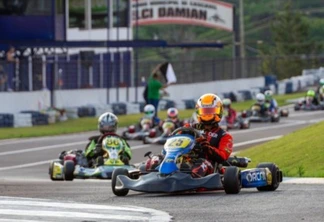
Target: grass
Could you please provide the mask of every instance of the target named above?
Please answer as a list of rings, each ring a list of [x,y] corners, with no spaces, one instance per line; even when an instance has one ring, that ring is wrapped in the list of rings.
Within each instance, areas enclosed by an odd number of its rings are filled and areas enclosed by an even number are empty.
[[[282,138],[266,143],[258,145],[242,151],[238,153],[238,156],[245,156],[251,158],[252,161],[249,167],[254,167],[261,162],[275,162],[283,172],[285,177],[324,177],[324,154],[322,134],[324,130],[324,122],[320,122],[284,136]]]
[[[66,134],[97,130],[97,117],[87,117],[83,118],[69,120],[67,121],[49,125],[19,128],[0,128],[0,139],[20,138],[31,137],[36,137],[54,135]],[[135,123],[141,118],[142,114],[132,114],[130,115],[125,115],[119,116],[119,127],[124,127],[133,123]],[[279,95],[275,97],[277,99],[279,106],[285,105],[287,104],[286,100],[289,99],[302,97],[305,93],[296,93],[292,94],[284,95]],[[233,103],[233,108],[239,111],[245,109],[249,108],[253,102],[252,100],[248,101]],[[186,118],[190,118],[194,110],[190,108],[190,110],[180,110],[180,116],[182,119]],[[163,119],[166,118],[166,111],[159,111],[159,117]]]

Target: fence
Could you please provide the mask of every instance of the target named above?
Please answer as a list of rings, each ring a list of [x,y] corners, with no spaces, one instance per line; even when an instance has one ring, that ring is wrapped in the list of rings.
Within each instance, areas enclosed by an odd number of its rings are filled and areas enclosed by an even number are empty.
[[[45,88],[50,90],[61,89],[103,88],[133,87],[144,85],[143,79],[147,79],[154,67],[162,61],[138,61],[138,70],[134,70],[135,64],[131,52],[121,52],[112,54],[98,54],[94,55],[92,60],[85,60],[80,54],[72,55],[41,56],[33,57],[28,57],[21,59],[19,63],[7,63],[4,61],[0,61],[0,91],[33,91],[40,90]],[[262,76],[261,67],[264,60],[258,57],[248,58],[242,62],[240,59],[219,59],[205,60],[183,61],[170,61],[176,73],[178,82],[180,84],[192,83],[255,77]],[[311,58],[305,57],[303,68],[307,68],[318,67],[318,62],[314,65],[314,57]],[[282,59],[277,57],[271,59],[269,71],[276,74],[277,68],[277,61]],[[246,69],[243,73],[241,66],[244,62]],[[316,57],[316,61],[323,61],[322,57]],[[299,73],[293,73],[295,76],[301,74],[301,69]],[[293,62],[295,58],[291,58]]]

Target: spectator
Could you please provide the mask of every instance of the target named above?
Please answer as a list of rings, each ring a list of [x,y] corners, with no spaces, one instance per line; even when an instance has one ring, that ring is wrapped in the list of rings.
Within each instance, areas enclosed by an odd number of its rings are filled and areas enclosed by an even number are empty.
[[[8,90],[6,89],[7,87],[6,88],[7,83],[6,85],[7,81],[7,76],[2,65],[0,65],[0,91],[4,91]]]
[[[19,61],[15,54],[15,49],[12,45],[7,52],[6,54],[7,68],[7,74],[9,78],[9,84],[6,80],[7,84],[8,90],[11,90],[10,81],[15,76],[16,68],[16,64],[20,62]],[[16,80],[17,82],[17,79]]]
[[[152,73],[148,81],[148,93],[147,91],[148,104],[150,104],[154,106],[156,111],[155,114],[156,118],[157,116],[158,108],[160,97],[160,90],[163,90],[165,94],[166,93],[165,89],[168,85],[169,84],[164,85],[161,83],[160,78],[160,74],[158,73],[159,67],[159,65]]]

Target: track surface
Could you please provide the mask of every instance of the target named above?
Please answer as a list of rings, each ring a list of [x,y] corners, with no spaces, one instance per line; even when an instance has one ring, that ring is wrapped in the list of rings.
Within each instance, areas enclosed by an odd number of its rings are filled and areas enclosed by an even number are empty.
[[[72,149],[83,149],[88,137],[96,133],[90,132],[70,135],[30,139],[8,140],[0,141],[0,196],[13,197],[44,198],[53,200],[57,202],[72,201],[79,203],[118,206],[129,205],[153,209],[144,214],[137,212],[137,216],[127,216],[127,213],[122,213],[121,217],[112,217],[116,211],[102,216],[98,211],[94,214],[82,216],[82,207],[77,211],[81,218],[70,218],[69,221],[84,221],[84,217],[92,221],[156,221],[169,220],[168,214],[176,221],[318,221],[322,221],[324,214],[322,207],[324,199],[324,191],[323,180],[319,179],[314,183],[307,183],[286,179],[275,192],[259,192],[255,189],[244,189],[237,195],[227,195],[222,191],[213,192],[170,195],[160,194],[147,194],[131,192],[125,197],[115,197],[111,191],[110,180],[75,180],[71,182],[51,182],[48,176],[48,161],[56,158],[61,151]],[[324,120],[324,112],[298,112],[290,111],[290,117],[281,119],[279,123],[253,123],[250,130],[234,130],[230,131],[234,138],[234,152],[286,134],[316,122]],[[54,221],[62,221],[66,212],[59,218],[60,212],[56,208],[57,215],[39,215],[35,213],[31,216],[17,210],[13,211],[8,206],[8,199],[0,198],[0,221],[17,221],[19,217],[33,221]],[[157,153],[161,152],[162,145],[144,145],[139,141],[129,141],[133,149],[133,163],[138,163],[144,160],[143,156],[145,152],[150,151]],[[153,217],[157,214],[162,217]]]

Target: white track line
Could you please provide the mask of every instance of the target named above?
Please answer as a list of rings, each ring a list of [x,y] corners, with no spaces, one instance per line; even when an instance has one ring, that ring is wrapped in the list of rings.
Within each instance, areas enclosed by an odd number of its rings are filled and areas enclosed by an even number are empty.
[[[24,221],[20,219],[28,219],[25,221],[47,221],[45,220],[65,221],[68,219],[72,221],[94,221],[94,219],[103,219],[109,221],[113,220],[117,221],[164,221],[162,222],[171,221],[172,217],[167,213],[162,211],[146,208],[134,206],[116,206],[104,205],[86,204],[71,202],[60,202],[56,201],[27,198],[14,198],[0,197],[0,217],[4,222],[7,216],[10,221],[14,217],[18,221]]]

